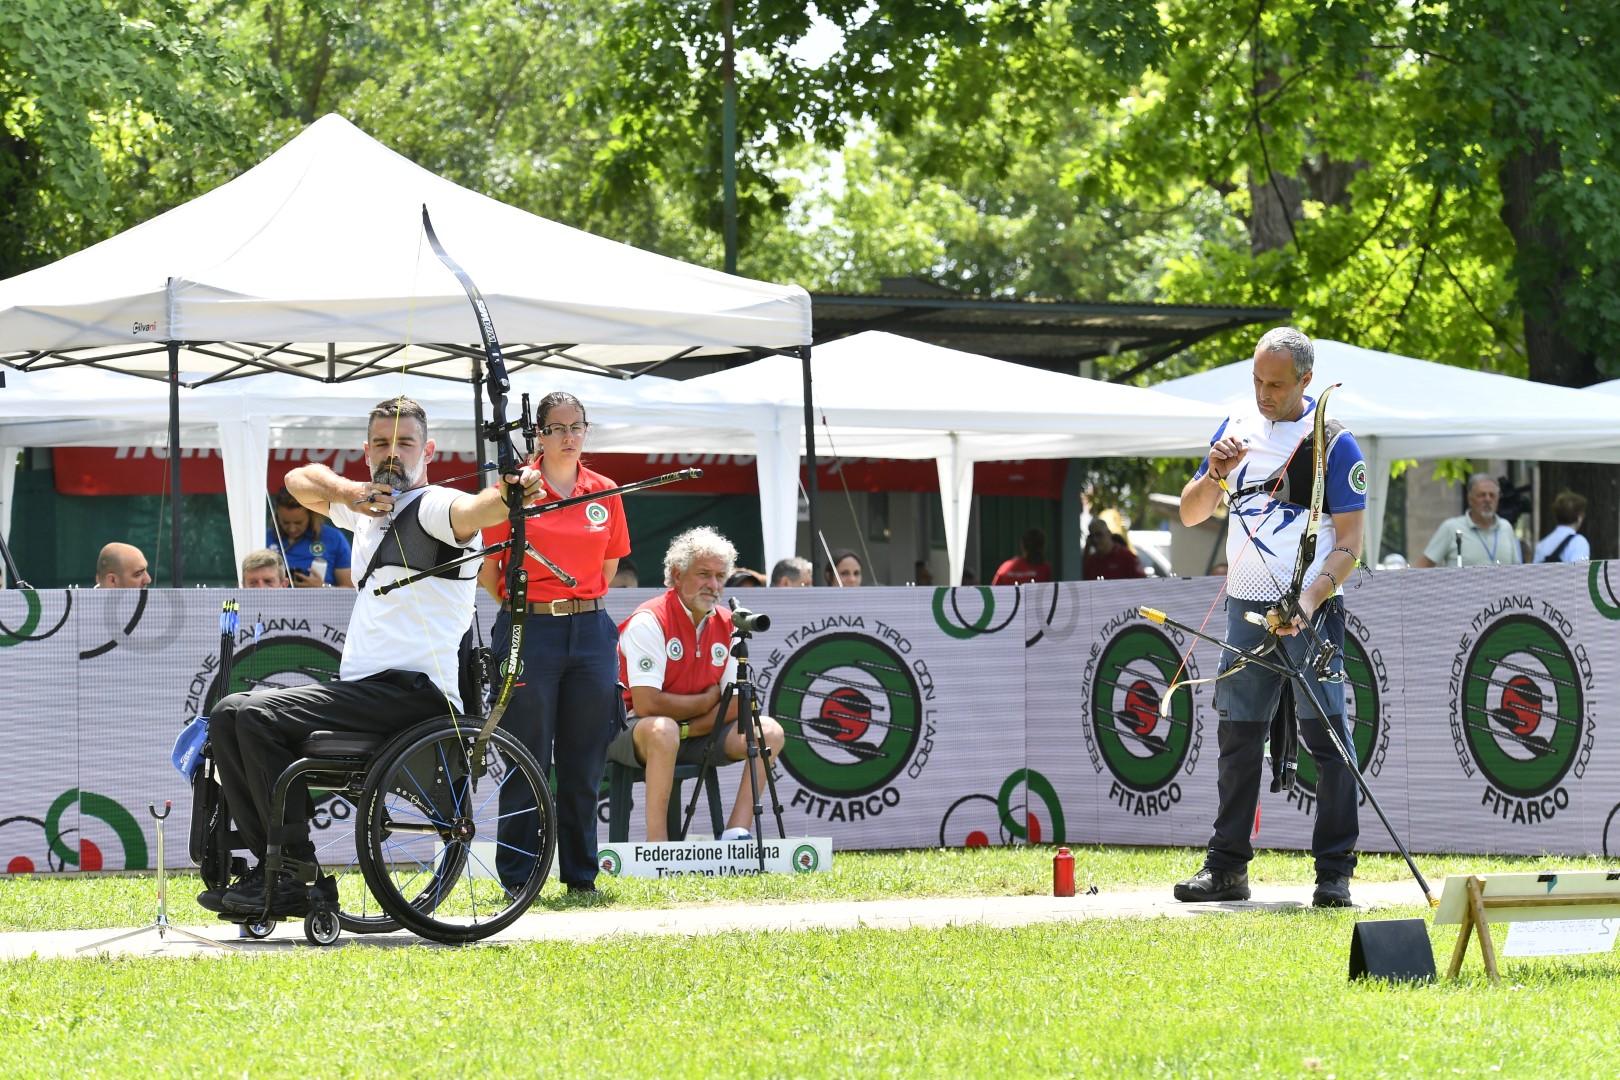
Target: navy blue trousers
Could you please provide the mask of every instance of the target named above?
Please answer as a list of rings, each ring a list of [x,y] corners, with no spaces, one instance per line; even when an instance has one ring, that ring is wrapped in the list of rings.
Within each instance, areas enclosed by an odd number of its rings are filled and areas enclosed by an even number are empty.
[[[520,676],[500,726],[531,750],[544,773],[555,766],[554,794],[558,821],[558,867],[560,880],[569,885],[593,884],[598,871],[597,807],[608,745],[622,724],[624,709],[618,683],[617,627],[605,610],[566,616],[529,614],[524,630]],[[517,776],[502,789],[497,869],[504,883],[515,884],[527,879],[533,861],[522,853],[533,844],[515,842],[515,836],[534,836],[534,795],[525,782]],[[510,613],[501,611],[490,632],[497,664],[504,663],[510,648]],[[496,693],[502,678],[497,667]]]
[[[1219,753],[1217,779],[1219,805],[1205,863],[1214,869],[1244,870],[1253,856],[1252,831],[1263,775],[1264,744],[1280,698],[1283,677],[1252,663],[1215,684]],[[1296,701],[1300,741],[1317,767],[1316,816],[1311,845],[1317,871],[1352,874],[1356,864],[1355,847],[1359,835],[1358,790],[1354,776],[1331,744],[1316,707],[1302,697]],[[1344,684],[1317,681],[1309,667],[1302,667],[1308,683],[1353,760],[1356,752],[1346,718]],[[1268,640],[1269,632],[1244,620],[1246,611],[1264,612],[1273,604],[1227,598],[1227,642],[1252,651]],[[1332,667],[1343,670],[1344,613],[1341,598],[1330,598],[1316,614],[1319,635],[1340,648]],[[1280,639],[1279,644],[1296,663],[1303,665],[1312,641],[1306,633]],[[1233,655],[1225,652],[1221,666],[1222,674],[1231,666]]]

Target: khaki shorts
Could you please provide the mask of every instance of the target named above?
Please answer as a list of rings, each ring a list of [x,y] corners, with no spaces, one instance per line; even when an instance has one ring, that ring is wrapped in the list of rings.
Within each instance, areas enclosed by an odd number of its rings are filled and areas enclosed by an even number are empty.
[[[708,735],[694,736],[681,742],[676,759],[678,765],[700,765],[704,763],[706,751],[712,746],[716,757],[716,765],[724,765],[732,762],[724,756],[723,743],[735,726],[735,720],[722,726],[720,733],[711,740]],[[607,753],[607,760],[632,768],[643,768],[643,763],[637,760],[633,739],[634,728],[641,719],[633,715],[627,716],[627,727],[610,743]]]

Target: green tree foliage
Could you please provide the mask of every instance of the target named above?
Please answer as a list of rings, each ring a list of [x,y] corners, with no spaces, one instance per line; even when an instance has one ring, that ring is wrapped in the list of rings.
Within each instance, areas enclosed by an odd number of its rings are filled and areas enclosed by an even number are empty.
[[[9,0],[0,7],[0,205],[8,208],[0,217],[0,278],[38,266],[111,235],[167,207],[149,197],[152,187],[164,188],[156,161],[172,146],[199,160],[225,155],[238,142],[234,127],[211,100],[198,95],[198,86],[239,87],[242,74],[203,31],[191,26],[184,5],[167,0],[138,0],[115,5],[99,0],[68,4],[55,0]]]

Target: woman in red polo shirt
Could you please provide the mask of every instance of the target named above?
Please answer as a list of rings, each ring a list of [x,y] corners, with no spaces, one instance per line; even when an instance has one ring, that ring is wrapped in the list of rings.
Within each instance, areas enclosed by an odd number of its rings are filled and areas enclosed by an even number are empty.
[[[607,747],[624,717],[618,686],[617,627],[605,609],[604,598],[620,558],[630,552],[629,534],[620,499],[612,495],[526,519],[527,541],[574,580],[570,586],[534,557],[527,557],[529,612],[523,639],[520,676],[501,724],[532,751],[544,770],[555,761],[559,876],[570,892],[594,892],[598,858],[596,809]],[[615,482],[580,464],[589,428],[584,406],[571,394],[556,392],[546,395],[538,404],[539,465],[544,481],[543,502],[615,488]],[[534,853],[522,851],[523,806],[533,807],[532,792],[502,789],[502,826],[496,867],[504,883],[525,881]],[[485,559],[479,582],[503,604],[490,633],[496,660],[504,666],[510,646],[510,611],[505,593],[508,550]],[[485,544],[499,543],[510,535],[509,523],[483,530]]]

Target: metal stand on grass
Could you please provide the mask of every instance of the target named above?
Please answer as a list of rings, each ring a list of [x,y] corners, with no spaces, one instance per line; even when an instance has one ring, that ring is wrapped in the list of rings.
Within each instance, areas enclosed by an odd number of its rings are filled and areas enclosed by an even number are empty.
[[[80,952],[98,948],[154,930],[164,939],[170,930],[203,944],[236,951],[234,946],[214,940],[170,923],[166,906],[166,876],[163,823],[171,811],[172,803],[166,799],[163,813],[157,812],[154,804],[149,804],[149,811],[156,822],[157,877],[158,887],[158,911],[156,919],[153,923],[74,950]]]
[[[734,598],[729,601],[733,614],[735,643],[731,652],[737,663],[736,681],[723,690],[707,752],[685,813],[683,835],[689,832],[700,794],[710,772],[717,769],[722,753],[720,748],[725,716],[734,694],[738,702],[737,724],[745,739],[746,753],[745,757],[753,798],[753,842],[756,847],[760,872],[765,870],[762,791],[759,780],[759,765],[763,767],[780,839],[785,839],[783,807],[778,796],[768,747],[763,742],[757,696],[749,671],[748,640],[754,632],[768,630],[770,622],[768,616],[739,609]]]

